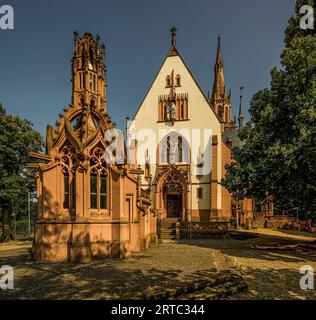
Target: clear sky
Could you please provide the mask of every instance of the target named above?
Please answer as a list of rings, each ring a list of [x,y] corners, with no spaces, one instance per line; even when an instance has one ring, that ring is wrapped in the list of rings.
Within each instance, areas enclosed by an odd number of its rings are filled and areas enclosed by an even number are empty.
[[[201,87],[206,93],[212,89],[213,77],[213,67],[215,60],[217,35],[221,33],[226,85],[226,89],[232,89],[232,102],[233,114],[238,113],[239,87],[244,86],[244,107],[248,110],[250,97],[257,91],[269,85],[271,68],[275,66],[279,67],[280,55],[283,45],[284,31],[290,16],[294,13],[295,1],[291,0],[109,0],[54,0],[4,0],[0,4],[12,4],[15,15],[15,30],[0,30],[0,100],[10,114],[16,114],[33,122],[34,128],[44,134],[47,124],[54,124],[63,108],[69,104],[71,98],[70,65],[73,49],[73,31],[77,30],[81,36],[86,30],[99,35],[106,48],[108,112],[119,127],[123,128],[126,116],[132,117],[146,93],[170,47],[170,35],[169,30],[173,25],[177,27],[177,47]]]

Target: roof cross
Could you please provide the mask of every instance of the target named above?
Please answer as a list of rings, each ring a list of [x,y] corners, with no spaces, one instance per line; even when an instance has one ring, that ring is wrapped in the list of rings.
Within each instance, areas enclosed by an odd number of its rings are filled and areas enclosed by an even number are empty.
[[[177,29],[174,27],[173,26],[170,30],[171,34],[171,43],[172,47],[175,47],[176,43],[176,33]]]

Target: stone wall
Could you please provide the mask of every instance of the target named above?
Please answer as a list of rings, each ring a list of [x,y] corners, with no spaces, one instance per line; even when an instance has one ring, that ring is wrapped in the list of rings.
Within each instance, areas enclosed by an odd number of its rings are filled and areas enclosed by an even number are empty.
[[[308,219],[306,220],[297,219],[296,217],[290,217],[286,215],[280,215],[268,216],[266,226],[265,225],[265,218],[263,213],[255,213],[254,216],[254,227],[263,228],[265,227],[270,228],[288,230],[304,231],[308,231],[315,232],[315,227],[312,227],[311,220]]]
[[[186,239],[190,238],[190,234],[191,234],[192,238],[196,239],[219,238],[223,238],[227,236],[230,225],[231,224],[227,221],[214,221],[210,222],[192,222],[191,229],[190,226],[190,222],[182,223],[181,226],[180,238]]]

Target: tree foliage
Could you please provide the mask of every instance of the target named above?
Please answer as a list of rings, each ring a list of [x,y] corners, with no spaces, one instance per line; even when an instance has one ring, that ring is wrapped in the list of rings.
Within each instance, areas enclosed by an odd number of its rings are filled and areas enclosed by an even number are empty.
[[[7,240],[12,237],[11,217],[12,213],[22,215],[27,211],[27,191],[35,191],[35,175],[33,170],[28,169],[24,166],[29,160],[28,152],[32,151],[37,152],[42,150],[43,142],[42,136],[32,128],[32,124],[27,120],[8,114],[0,103],[0,203],[2,214],[2,240]]]
[[[238,199],[253,197],[260,201],[265,199],[266,192],[273,196],[275,203],[279,209],[287,209],[298,207],[302,216],[316,215],[316,37],[315,30],[302,30],[299,23],[302,16],[299,11],[300,7],[304,4],[309,4],[315,7],[315,0],[305,1],[298,0],[296,4],[296,14],[290,18],[288,27],[285,31],[285,47],[281,55],[281,69],[273,68],[271,72],[271,81],[270,88],[259,91],[252,98],[250,105],[250,120],[238,135],[246,142],[241,148],[233,148],[233,154],[236,161],[227,167],[227,173],[222,184]]]

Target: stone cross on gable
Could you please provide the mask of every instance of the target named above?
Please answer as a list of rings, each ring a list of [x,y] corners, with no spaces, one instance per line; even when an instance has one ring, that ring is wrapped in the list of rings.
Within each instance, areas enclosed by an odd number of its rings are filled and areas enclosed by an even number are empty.
[[[176,43],[176,33],[177,29],[174,27],[173,26],[170,30],[171,34],[171,43],[172,47],[175,47]]]

